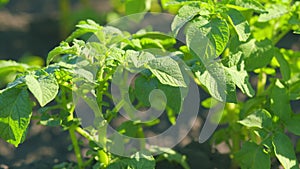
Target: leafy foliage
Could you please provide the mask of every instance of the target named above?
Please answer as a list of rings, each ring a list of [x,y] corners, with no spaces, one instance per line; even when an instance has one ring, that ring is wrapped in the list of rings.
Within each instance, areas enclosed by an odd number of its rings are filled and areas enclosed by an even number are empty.
[[[0,61],[0,75],[11,71],[19,73],[15,80],[0,92],[0,133],[0,137],[13,145],[17,146],[24,141],[33,106],[39,104],[39,123],[48,126],[59,125],[69,131],[79,168],[84,168],[93,163],[94,168],[130,168],[134,169],[147,168],[155,168],[155,161],[165,160],[178,163],[185,169],[189,168],[186,157],[170,149],[159,147],[150,148],[150,153],[162,153],[155,158],[147,152],[139,152],[128,158],[115,155],[108,149],[111,144],[120,144],[120,149],[125,151],[122,139],[117,142],[106,136],[108,124],[117,117],[118,112],[123,108],[129,116],[135,114],[128,105],[136,102],[135,109],[143,109],[151,107],[151,92],[156,89],[163,91],[167,100],[166,104],[162,99],[157,99],[160,104],[165,104],[169,120],[172,124],[176,124],[176,116],[180,113],[189,85],[189,80],[193,80],[212,97],[201,103],[208,109],[215,105],[207,105],[207,100],[223,102],[226,106],[220,123],[228,124],[228,128],[219,130],[213,137],[212,143],[224,142],[228,144],[233,162],[231,168],[270,168],[272,159],[277,158],[284,168],[299,168],[293,145],[286,131],[300,136],[300,117],[292,108],[290,102],[300,100],[300,52],[277,47],[277,43],[289,32],[299,33],[300,27],[300,3],[296,1],[279,1],[235,0],[219,1],[205,0],[201,1],[173,0],[164,0],[161,7],[177,14],[171,25],[171,36],[160,32],[141,30],[133,35],[110,26],[101,26],[91,20],[81,21],[74,32],[63,42],[48,53],[47,66],[40,68],[30,66],[12,61]],[[73,114],[76,107],[71,93],[85,96],[92,95],[96,100],[83,96],[84,101],[96,112],[94,121],[85,131],[81,126],[83,122]],[[145,138],[143,128],[157,124],[160,120],[155,120],[144,123],[136,120],[125,122],[117,128],[119,133],[138,138]],[[114,107],[110,105],[113,99],[109,90],[110,85],[126,86],[128,73],[136,74],[128,89],[129,99],[119,99]],[[148,11],[151,5],[149,0],[127,0],[123,2],[126,14]],[[88,162],[82,160],[79,144],[75,136],[76,131],[89,141]],[[186,46],[178,44],[175,38],[179,35],[185,37]],[[86,35],[93,35],[94,40],[84,41]],[[112,81],[115,73],[121,73],[117,81]],[[236,96],[238,92],[244,95],[245,101]],[[249,78],[256,79],[257,83],[250,82]],[[185,70],[191,70],[191,74],[186,74]],[[145,146],[145,142],[140,142],[141,146]],[[56,109],[57,114],[50,112]],[[96,136],[95,131],[100,132]]]

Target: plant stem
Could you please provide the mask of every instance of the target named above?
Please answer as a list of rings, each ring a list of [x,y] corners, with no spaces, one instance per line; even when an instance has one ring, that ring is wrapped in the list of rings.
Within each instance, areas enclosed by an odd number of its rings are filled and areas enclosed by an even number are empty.
[[[69,128],[69,132],[71,140],[73,145],[76,158],[77,159],[78,167],[81,169],[83,168],[83,160],[82,160],[80,148],[75,134],[75,128],[76,127],[72,126]]]
[[[233,103],[228,103],[227,105],[227,109],[230,115],[230,119],[229,123],[231,130],[231,139],[232,143],[231,150],[231,155],[234,159],[234,154],[240,150],[240,142],[241,140],[239,130],[237,130],[237,126],[238,127],[236,123],[237,123],[238,117],[236,113],[236,108],[237,108],[235,104]],[[238,163],[233,159],[231,165],[230,169],[238,169],[239,167]]]
[[[265,72],[264,73],[262,69],[261,69],[258,77],[257,88],[257,95],[259,95],[263,93],[264,92],[267,79],[267,76]]]
[[[78,133],[90,141],[93,141],[94,139],[92,136],[80,127],[76,127],[75,129],[77,133]]]
[[[240,136],[238,132],[234,131],[231,137],[232,137],[232,147],[231,152],[233,155],[240,150]],[[238,163],[233,159],[232,161],[231,168],[232,169],[238,169],[239,167]]]
[[[69,132],[72,143],[74,150],[78,165],[79,169],[83,169],[83,162],[80,149],[77,138],[76,137],[75,131],[77,127],[73,124],[68,128]],[[73,115],[75,107],[74,105],[70,110],[69,112],[70,112],[69,116],[67,117],[67,121],[70,122],[72,121],[74,117]]]
[[[102,109],[103,96],[107,90],[108,88],[108,83],[106,83],[104,67],[102,67],[98,72],[98,79],[99,85],[96,90],[97,90],[97,99],[96,99],[99,106],[99,111],[101,114],[102,117],[103,115],[103,107]],[[99,162],[101,162],[105,168],[108,165],[110,160],[108,155],[105,151],[106,141],[106,132],[101,132],[100,134],[100,130],[105,131],[106,131],[107,126],[105,124],[104,126],[100,126],[98,129],[98,139],[101,144],[102,142],[103,149],[98,150],[98,154]]]

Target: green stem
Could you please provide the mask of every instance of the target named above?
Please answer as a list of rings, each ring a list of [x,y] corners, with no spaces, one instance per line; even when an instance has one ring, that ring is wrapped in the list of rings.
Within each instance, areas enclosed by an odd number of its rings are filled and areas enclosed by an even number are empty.
[[[78,133],[90,141],[93,141],[94,139],[92,136],[80,127],[76,127],[75,129],[77,133]]]
[[[75,130],[76,132],[76,126],[72,124],[69,128],[69,132],[72,143],[74,150],[78,165],[79,169],[83,169],[83,162],[80,149],[77,138],[76,137]],[[70,112],[69,116],[67,117],[67,121],[69,122],[73,121],[74,116],[73,115],[75,107],[74,105],[70,110],[69,112]]]
[[[76,127],[72,126],[69,128],[69,132],[71,140],[73,145],[76,158],[77,159],[78,167],[81,169],[83,168],[83,161],[81,155],[80,147],[79,146],[78,141],[75,134],[75,128]]]
[[[238,152],[240,149],[240,140],[241,140],[240,136],[238,132],[234,132],[231,137],[232,137],[232,147],[231,152],[234,158],[234,154]],[[238,163],[234,160],[232,160],[231,169],[238,169],[239,167]]]
[[[103,96],[107,90],[108,88],[108,84],[107,82],[106,84],[104,67],[102,67],[97,74],[98,74],[98,79],[99,85],[97,88],[97,102],[99,106],[99,110],[102,115],[103,115],[103,107],[102,109]],[[106,151],[105,153],[106,137],[106,132],[102,132],[104,133],[99,133],[98,138],[99,142],[102,143],[103,149],[98,150],[98,154],[99,162],[101,162],[105,168],[108,165],[110,160],[108,155]],[[98,129],[98,133],[101,130],[105,131],[107,127],[106,125],[102,126]]]
[[[236,109],[236,105],[233,103],[228,103],[227,105],[227,109],[229,113],[230,117],[229,126],[230,124],[231,132],[231,139],[232,143],[231,150],[231,156],[234,158],[235,153],[239,151],[240,149],[240,144],[241,140],[239,130],[235,129],[238,127],[237,124],[238,117],[235,111]],[[230,169],[238,169],[239,167],[238,163],[233,158]]]
[[[257,88],[257,95],[260,95],[264,92],[267,79],[267,76],[265,72],[264,73],[262,69],[261,69],[258,77]]]

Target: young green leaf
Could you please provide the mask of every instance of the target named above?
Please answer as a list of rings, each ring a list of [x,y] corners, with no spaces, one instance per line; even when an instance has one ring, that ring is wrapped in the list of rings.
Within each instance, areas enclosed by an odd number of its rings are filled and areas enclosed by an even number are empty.
[[[240,41],[245,42],[250,36],[251,35],[250,30],[250,26],[248,22],[245,17],[244,17],[242,13],[235,9],[230,9],[226,12],[229,17],[229,23],[231,24],[238,36]]]
[[[259,109],[257,110],[256,110],[244,119],[239,121],[238,122],[243,125],[247,127],[263,128],[268,128],[270,129],[272,125],[272,118],[270,114],[267,110],[263,109]]]
[[[13,88],[9,88],[4,90],[5,91],[0,92],[0,127],[1,131],[0,133],[0,137],[17,147],[22,141],[22,137],[24,137],[25,132],[29,124],[32,113],[32,107],[31,102],[29,98],[29,95],[26,89],[21,89],[14,87]]]
[[[92,20],[89,20],[85,21],[81,21],[75,26],[79,29],[76,29],[66,40],[66,42],[70,42],[75,39],[87,33],[95,33],[102,30],[102,27]]]
[[[289,169],[299,169],[298,162],[295,153],[293,149],[293,145],[290,140],[289,137],[284,134],[284,133],[279,132],[275,134],[272,142],[274,149],[275,154],[277,158],[280,162],[284,168]]]
[[[189,32],[188,34],[187,32],[187,42],[188,46],[192,46],[190,45],[191,43],[188,39],[195,38],[199,38],[197,37],[202,36],[207,37],[213,46],[217,56],[219,56],[224,50],[228,42],[229,38],[229,28],[226,21],[224,19],[220,18],[212,18],[209,20],[203,17],[199,17],[199,18],[193,20],[189,26],[188,28],[188,32],[191,31],[191,29],[196,29],[198,30],[197,34],[194,34],[195,37],[192,37],[188,38]],[[198,44],[199,46],[202,44]]]
[[[149,61],[146,65],[146,69],[147,67],[159,80],[162,84],[164,84],[176,87],[185,87],[187,86],[185,82],[180,68],[177,62],[171,58],[169,57],[161,57],[159,58],[153,59]]]
[[[52,75],[44,76],[40,77],[37,79],[32,75],[28,75],[25,77],[25,81],[28,87],[28,88],[38,101],[39,103],[42,107],[44,106],[55,98],[58,92],[58,88],[59,88],[58,84],[56,80]]]
[[[56,47],[48,53],[47,60],[47,64],[51,64],[49,63],[56,57],[60,55],[69,54],[78,55],[79,57],[81,50],[81,48],[84,47],[83,43],[85,42],[79,41],[75,41],[73,46],[71,46],[66,42],[61,42],[60,46]]]
[[[235,159],[239,162],[242,169],[255,169],[262,168],[266,169],[271,167],[270,158],[269,154],[265,153],[263,147],[263,146],[250,142],[245,142],[242,147],[240,151],[235,154]]]
[[[189,4],[191,5],[186,5],[181,8],[180,9],[174,19],[171,26],[172,31],[174,35],[174,37],[176,37],[179,31],[185,24],[193,19],[201,10],[198,5],[193,4]]]

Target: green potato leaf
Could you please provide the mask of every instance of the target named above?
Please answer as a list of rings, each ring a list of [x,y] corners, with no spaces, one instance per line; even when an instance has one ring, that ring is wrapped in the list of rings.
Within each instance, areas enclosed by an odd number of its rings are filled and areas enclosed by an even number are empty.
[[[29,95],[26,89],[21,89],[14,87],[13,88],[9,88],[4,90],[0,93],[0,130],[1,128],[0,137],[3,139],[17,147],[23,140],[24,135],[25,137],[25,132],[29,124],[32,113],[32,107],[31,102],[29,98]]]
[[[247,41],[251,34],[250,30],[250,26],[248,22],[245,17],[244,17],[242,13],[235,9],[229,9],[227,12],[227,13],[229,17],[229,22],[232,26],[237,34],[240,41],[244,42]]]
[[[228,42],[229,38],[229,27],[227,23],[224,19],[220,18],[212,18],[209,20],[203,17],[199,17],[199,18],[193,20],[189,26],[188,28],[187,35],[187,45],[193,50],[200,47],[203,44],[207,43],[211,43],[212,47],[212,50],[215,50],[216,57],[220,55],[224,50]],[[203,36],[210,40],[209,41],[199,42],[198,40],[198,43],[193,42],[194,38],[198,38]],[[199,45],[196,48],[195,45]],[[208,45],[209,44],[205,45],[204,46],[204,47]]]
[[[213,98],[222,102],[236,102],[236,94],[235,90],[236,90],[235,86],[231,80],[230,82],[230,78],[229,76],[226,72],[224,68],[224,67],[219,64],[213,64],[215,65],[210,65],[204,72],[196,71],[195,74],[196,78],[205,86],[210,94]]]
[[[288,136],[287,136],[283,133],[278,132],[278,133],[275,134],[272,142],[274,149],[275,154],[277,158],[280,162],[284,168],[289,169],[299,169],[298,163],[293,147],[293,145]]]
[[[157,81],[153,79],[148,79],[143,76],[140,76],[136,78],[134,84],[135,82],[135,86],[134,93],[137,99],[141,102],[146,106],[150,107],[151,106],[149,100],[149,98],[151,91],[157,88]]]
[[[256,110],[245,118],[245,119],[238,121],[241,124],[247,127],[253,127],[262,129],[263,128],[268,128],[270,129],[272,125],[272,118],[270,114],[267,110],[261,109],[257,109],[259,110]]]
[[[66,39],[66,42],[70,42],[75,39],[82,36],[83,35],[89,33],[95,33],[102,30],[102,27],[94,21],[89,19],[85,21],[81,21],[76,25],[77,29]]]
[[[147,67],[158,79],[162,84],[164,84],[176,87],[184,87],[188,86],[186,84],[180,68],[177,62],[173,59],[169,57],[161,57],[159,58],[153,59],[149,61],[146,65],[146,69]]]
[[[236,159],[239,163],[242,169],[253,169],[262,168],[267,169],[271,167],[270,158],[269,154],[265,153],[263,147],[263,146],[250,142],[245,142],[242,147],[240,151],[235,154],[235,157]]]
[[[285,126],[288,130],[289,131],[299,136],[300,134],[300,118],[299,114],[294,114],[289,118],[285,119],[284,122]]]
[[[249,71],[255,70],[255,69],[264,67],[270,63],[274,55],[274,47],[271,40],[266,39],[261,41],[257,41],[254,39],[252,39],[247,42],[239,45],[238,47],[233,45],[233,46],[229,47],[234,51],[238,51],[237,52],[241,51],[243,54],[245,62],[245,68],[248,72]]]
[[[186,5],[179,9],[178,13],[175,17],[172,23],[171,28],[174,35],[176,37],[179,31],[184,25],[190,21],[197,15],[198,15],[201,10],[198,6],[190,4],[191,5]]]
[[[55,98],[58,92],[59,87],[57,82],[53,75],[44,76],[40,77],[37,79],[32,75],[28,75],[25,77],[25,81],[30,91],[35,97],[39,103],[42,107],[44,106]]]
[[[274,114],[284,120],[285,119],[290,117],[292,113],[292,111],[290,103],[288,91],[282,83],[278,80],[277,81],[276,79],[275,84],[271,91],[270,95],[271,103],[270,107]]]

